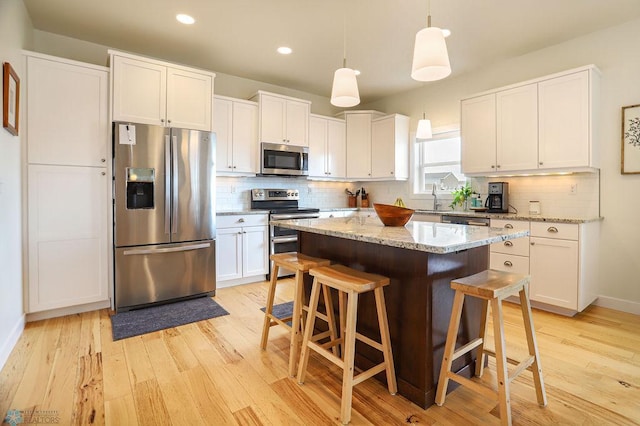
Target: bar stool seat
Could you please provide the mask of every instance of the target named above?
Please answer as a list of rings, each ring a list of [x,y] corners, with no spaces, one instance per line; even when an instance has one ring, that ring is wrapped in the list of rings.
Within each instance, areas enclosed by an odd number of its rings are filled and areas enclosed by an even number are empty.
[[[382,371],[386,372],[388,390],[392,394],[397,393],[397,388],[383,288],[389,284],[389,278],[379,275],[358,271],[342,265],[333,265],[310,269],[309,274],[314,277],[309,306],[309,311],[305,327],[298,373],[298,384],[304,383],[310,350],[315,351],[339,367],[343,369],[341,412],[341,422],[345,424],[350,422],[353,391],[354,386]],[[313,334],[320,289],[322,285],[338,290],[340,297],[340,311],[341,337],[319,345]],[[356,331],[358,295],[374,290],[381,340],[377,342],[361,334]],[[356,339],[383,352],[383,362],[359,374],[354,377],[355,343]],[[342,344],[342,358],[327,350]],[[344,296],[347,298],[345,311]]]
[[[545,407],[547,402],[538,350],[533,323],[529,298],[529,276],[493,270],[486,270],[479,273],[451,281],[451,287],[455,292],[452,310],[435,401],[440,407],[444,404],[448,382],[451,379],[479,393],[498,400],[500,408],[501,425],[511,425],[510,382],[526,369],[532,370],[538,404]],[[529,353],[529,357],[520,362],[507,357],[502,310],[502,302],[505,298],[515,294],[519,295]],[[496,360],[498,385],[495,391],[477,382],[461,376],[451,371],[452,362],[472,350],[478,347],[475,374],[478,378],[482,375],[486,355],[494,356]],[[456,350],[455,347],[465,295],[483,300],[479,337]],[[485,347],[486,337],[486,329],[490,305],[493,318],[495,352]],[[508,372],[507,363],[517,365],[510,376]]]
[[[272,254],[270,258],[273,264],[267,298],[261,343],[261,349],[266,349],[270,327],[280,325],[291,331],[288,372],[291,377],[295,376],[302,332],[302,325],[301,321],[303,309],[309,309],[304,305],[303,290],[303,276],[312,268],[330,265],[331,261],[326,259],[313,257],[295,252]],[[278,318],[273,315],[273,307],[278,275],[280,268],[286,269],[295,272],[295,278],[293,308],[292,317]],[[329,325],[329,331],[317,338],[331,337],[335,339],[336,333],[335,321],[332,311],[325,315],[320,315]],[[324,290],[325,302],[326,306],[331,306],[331,297],[330,292]],[[287,324],[290,320],[291,325]]]

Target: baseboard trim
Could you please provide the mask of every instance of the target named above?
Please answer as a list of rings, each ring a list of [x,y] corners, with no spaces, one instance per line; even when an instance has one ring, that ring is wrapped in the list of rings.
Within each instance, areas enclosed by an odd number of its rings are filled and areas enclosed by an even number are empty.
[[[637,315],[640,315],[640,303],[632,301],[626,300],[605,296],[598,296],[597,300],[593,304],[597,306],[616,310]]]
[[[96,302],[80,305],[62,308],[53,309],[39,312],[27,313],[25,321],[30,322],[52,318],[69,315],[86,312],[97,310],[105,308],[110,308],[111,306],[110,300],[105,300],[107,301]]]
[[[17,343],[23,332],[25,327],[26,321],[25,314],[22,314],[16,323],[13,329],[4,343],[0,351],[0,370],[2,370],[10,355],[13,349]]]

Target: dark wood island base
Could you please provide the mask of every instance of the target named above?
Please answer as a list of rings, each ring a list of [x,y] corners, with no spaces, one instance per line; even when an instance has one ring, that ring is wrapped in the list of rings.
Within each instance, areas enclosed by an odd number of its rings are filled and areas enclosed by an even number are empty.
[[[393,354],[398,384],[398,393],[424,409],[434,403],[438,379],[453,301],[454,292],[450,287],[450,280],[477,273],[488,268],[489,249],[488,245],[447,254],[440,254],[394,247],[307,232],[299,231],[298,251],[307,255],[325,258],[358,270],[384,275],[390,278],[391,284],[384,289],[385,293]],[[465,301],[458,338],[458,345],[464,344],[478,336],[481,308],[480,301],[470,298]],[[375,339],[379,339],[377,318],[373,294],[366,294],[361,297],[358,312],[358,332]],[[356,365],[364,370],[382,361],[381,353],[357,341],[356,352]],[[475,362],[475,351],[455,361],[452,370],[469,377],[474,370]],[[310,293],[311,277],[305,277],[306,295]],[[375,377],[385,383],[385,375],[381,373]]]

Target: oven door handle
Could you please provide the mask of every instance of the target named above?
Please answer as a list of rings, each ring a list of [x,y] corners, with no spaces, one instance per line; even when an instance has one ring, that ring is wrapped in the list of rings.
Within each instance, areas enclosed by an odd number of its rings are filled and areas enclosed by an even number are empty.
[[[278,220],[299,219],[310,219],[319,218],[319,214],[272,214],[270,219],[273,220]]]
[[[297,234],[296,236],[286,237],[274,237],[272,238],[272,242],[277,244],[282,243],[294,242],[297,241]]]

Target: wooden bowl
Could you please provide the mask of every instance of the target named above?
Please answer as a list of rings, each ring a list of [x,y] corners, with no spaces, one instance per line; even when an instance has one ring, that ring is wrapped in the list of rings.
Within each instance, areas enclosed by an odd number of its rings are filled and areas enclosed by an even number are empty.
[[[395,205],[379,204],[374,203],[374,208],[378,216],[385,226],[403,226],[409,221],[413,214],[415,210],[396,206]]]

